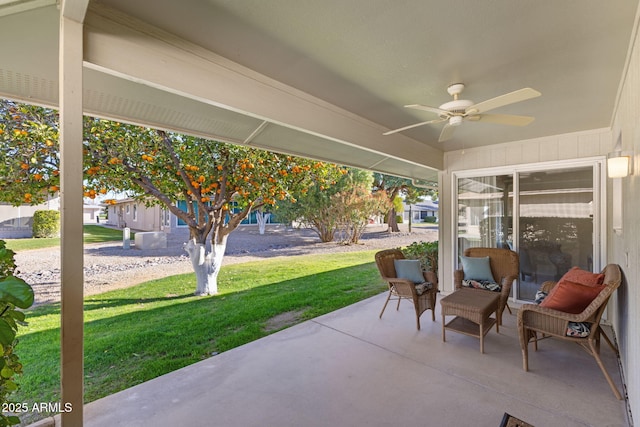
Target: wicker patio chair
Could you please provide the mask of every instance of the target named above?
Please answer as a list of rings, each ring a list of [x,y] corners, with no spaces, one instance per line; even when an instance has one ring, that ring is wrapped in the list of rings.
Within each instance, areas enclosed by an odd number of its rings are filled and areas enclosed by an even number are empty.
[[[528,372],[528,344],[532,341],[537,352],[538,332],[542,333],[542,338],[556,338],[577,343],[585,349],[596,361],[617,399],[622,399],[621,395],[607,371],[600,357],[600,337],[602,336],[617,355],[618,351],[599,325],[601,317],[613,292],[621,285],[621,272],[619,266],[614,264],[609,264],[603,269],[604,279],[604,288],[592,302],[579,314],[571,314],[552,309],[535,304],[526,304],[522,306],[518,314],[518,326],[523,358],[523,369]],[[584,337],[567,336],[567,330],[570,322],[586,322],[591,324],[589,335]],[[556,282],[549,281],[542,284],[541,290],[548,292],[555,286]]]
[[[478,247],[471,247],[464,250],[464,256],[469,257],[489,257],[491,271],[496,282],[501,285],[499,304],[497,314],[497,318],[501,320],[505,306],[511,314],[511,310],[508,305],[508,301],[511,291],[513,281],[517,279],[519,274],[519,257],[517,253],[509,249]],[[464,271],[461,269],[454,271],[454,286],[456,290],[463,287]],[[481,289],[476,290],[480,292],[494,292]]]
[[[388,303],[391,299],[398,299],[397,308],[399,310],[400,300],[405,299],[410,300],[413,304],[415,308],[417,330],[420,330],[420,317],[423,312],[429,309],[432,309],[432,320],[435,321],[435,313],[436,297],[438,290],[438,280],[436,274],[431,271],[423,272],[425,282],[431,283],[431,288],[419,294],[416,288],[416,284],[409,280],[397,278],[394,262],[397,259],[405,259],[403,253],[398,249],[388,249],[376,253],[375,256],[376,263],[382,277],[388,284],[389,288],[389,293],[379,317],[381,318],[385,310]]]

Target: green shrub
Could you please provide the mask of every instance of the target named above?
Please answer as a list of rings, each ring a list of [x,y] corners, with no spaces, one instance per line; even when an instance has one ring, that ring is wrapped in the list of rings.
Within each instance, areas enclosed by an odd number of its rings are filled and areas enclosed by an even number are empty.
[[[34,213],[32,230],[34,238],[45,238],[58,237],[60,233],[60,215],[59,211],[49,210],[39,210]]]
[[[420,260],[423,270],[432,271],[438,276],[438,241],[428,242],[420,241],[422,242],[414,242],[401,250],[407,259],[416,259]]]
[[[11,408],[11,405],[5,406],[9,401],[10,395],[18,389],[18,385],[15,381],[15,377],[23,373],[23,366],[15,350],[18,343],[16,336],[19,326],[24,326],[25,314],[21,311],[16,310],[16,308],[26,309],[33,305],[34,295],[32,288],[23,280],[14,276],[16,266],[14,258],[14,252],[6,248],[4,240],[0,240],[0,403],[4,411],[6,407]],[[21,422],[17,416],[0,413],[0,427],[15,425]],[[6,412],[21,412],[10,410]]]
[[[397,214],[396,217],[396,223],[398,224],[402,224],[403,222],[403,215],[399,214]]]
[[[428,216],[424,218],[424,222],[429,223],[436,223],[437,221],[437,217],[433,216]]]

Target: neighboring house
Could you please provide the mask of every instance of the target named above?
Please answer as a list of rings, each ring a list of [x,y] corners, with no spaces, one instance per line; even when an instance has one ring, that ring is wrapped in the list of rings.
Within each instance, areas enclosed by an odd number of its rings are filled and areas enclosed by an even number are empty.
[[[34,212],[41,210],[60,210],[60,197],[55,197],[42,204],[30,206],[32,205],[11,206],[10,204],[0,203],[0,238],[4,239],[11,238],[28,238],[32,237],[32,225]]]
[[[142,202],[129,198],[125,199],[117,200],[114,205],[107,205],[108,218],[105,224],[120,228],[128,227],[135,230],[142,231],[163,231],[170,234],[178,229],[183,229],[188,226],[167,209],[157,205],[147,207]],[[256,216],[255,212],[251,212],[248,218],[241,222],[243,224],[257,224]],[[179,200],[178,205],[181,209],[186,210],[186,202]],[[271,223],[276,222],[273,213],[266,222]]]
[[[60,197],[55,197],[44,203],[33,206],[29,205],[13,206],[8,204],[0,203],[0,238],[28,238],[32,237],[33,213],[39,210],[60,210]],[[98,215],[102,213],[104,208],[99,205],[84,204],[83,209],[83,221],[86,223],[96,223]]]
[[[404,204],[403,207],[404,207],[403,218],[404,222],[408,222],[410,214],[411,215],[413,223],[421,222],[425,222],[427,217],[438,217],[438,203],[430,200],[425,200],[418,203],[411,205]]]
[[[99,223],[98,216],[102,214],[104,210],[104,207],[100,205],[88,204],[83,205],[83,221],[86,223]]]
[[[177,218],[167,210],[157,205],[148,207],[141,202],[130,198],[118,200],[114,204],[106,207],[108,219],[106,221],[107,224],[120,228],[128,227],[135,230],[144,231],[165,231],[167,234],[177,227]]]

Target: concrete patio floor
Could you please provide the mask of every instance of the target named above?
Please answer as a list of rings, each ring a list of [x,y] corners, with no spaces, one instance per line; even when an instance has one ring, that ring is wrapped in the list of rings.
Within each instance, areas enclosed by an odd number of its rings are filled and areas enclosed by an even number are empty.
[[[453,426],[498,427],[505,411],[537,427],[582,426],[629,426],[624,401],[616,400],[595,361],[576,345],[552,340],[541,341],[538,353],[530,349],[529,372],[523,372],[515,316],[505,312],[504,323],[498,335],[494,327],[485,338],[485,354],[479,353],[479,339],[447,331],[447,342],[442,342],[440,305],[436,311],[436,321],[432,323],[430,311],[422,315],[422,331],[416,331],[412,305],[404,301],[398,312],[391,303],[381,320],[377,317],[386,297],[382,294],[351,306],[303,323],[190,366],[91,403],[85,406],[85,425],[90,427],[115,426],[279,426]],[[602,344],[602,357],[617,386],[622,389],[617,360],[609,346]]]

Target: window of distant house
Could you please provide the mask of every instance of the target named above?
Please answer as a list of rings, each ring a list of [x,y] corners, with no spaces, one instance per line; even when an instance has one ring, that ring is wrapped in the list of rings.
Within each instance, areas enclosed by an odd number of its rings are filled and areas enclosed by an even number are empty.
[[[162,212],[162,224],[167,227],[170,226],[170,211],[167,209],[163,209]]]
[[[130,212],[130,206],[128,205],[126,205],[125,209],[125,213],[128,215]]]
[[[133,207],[133,220],[136,221],[137,221],[137,204],[134,204]]]

